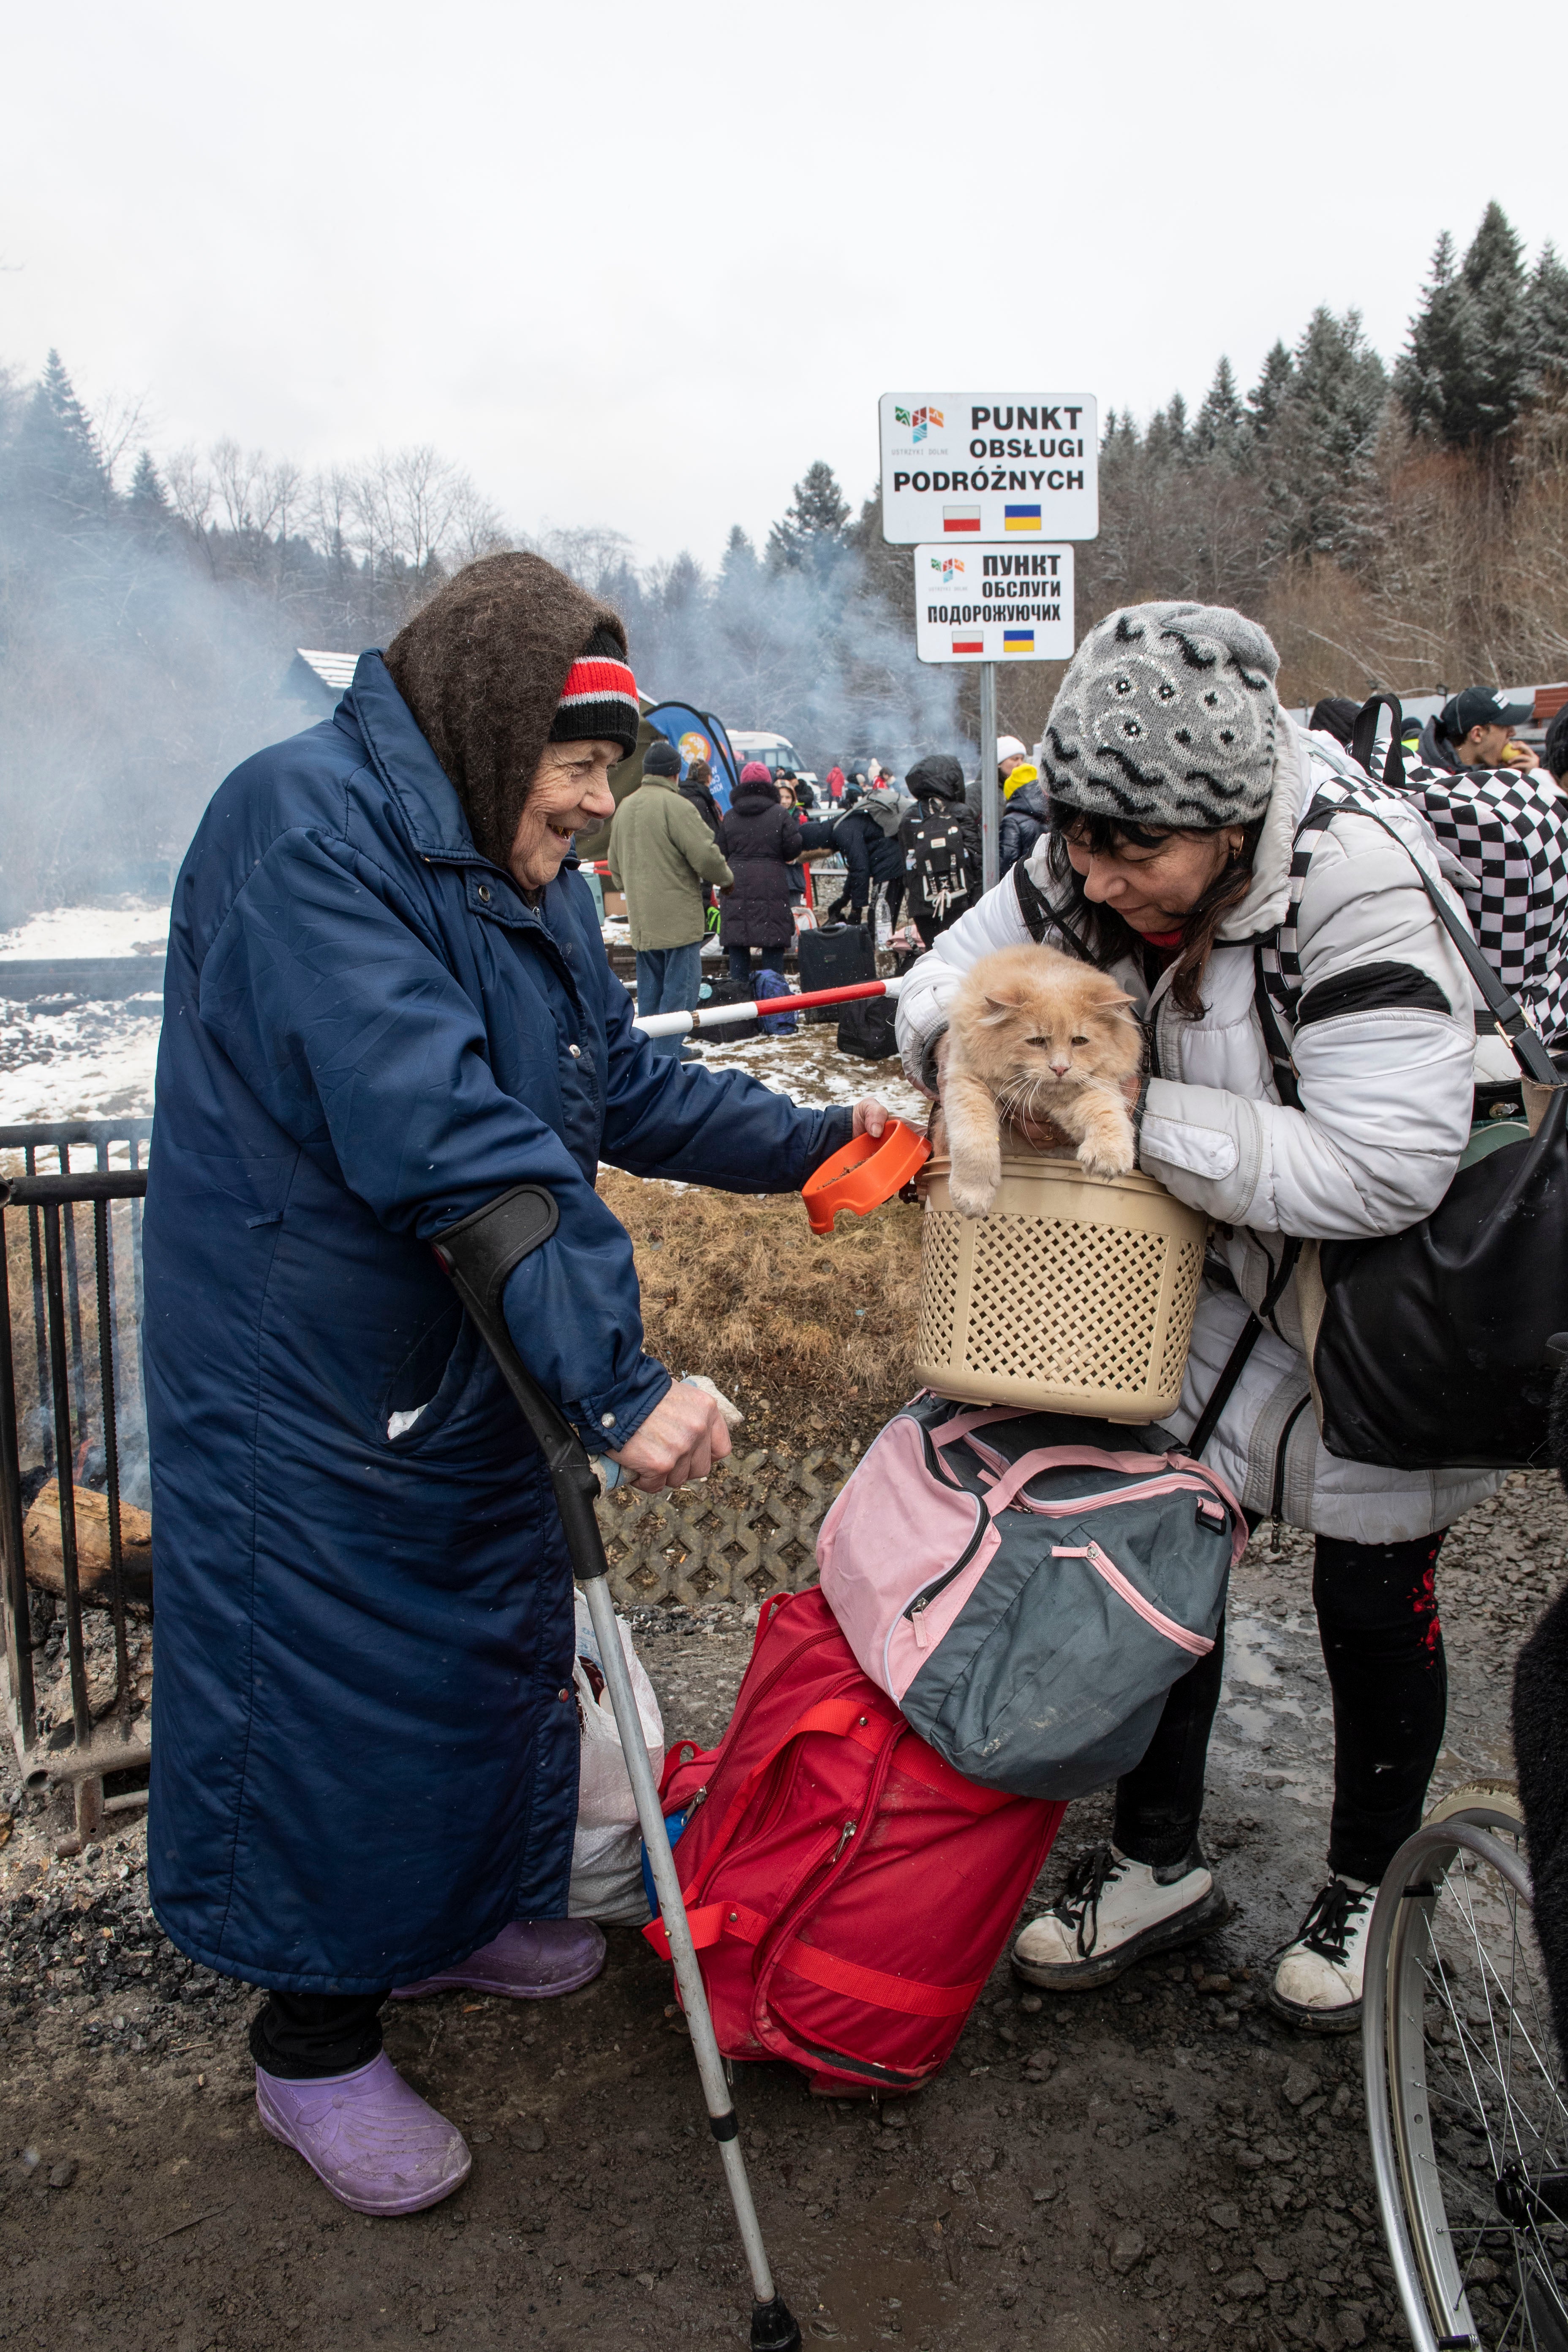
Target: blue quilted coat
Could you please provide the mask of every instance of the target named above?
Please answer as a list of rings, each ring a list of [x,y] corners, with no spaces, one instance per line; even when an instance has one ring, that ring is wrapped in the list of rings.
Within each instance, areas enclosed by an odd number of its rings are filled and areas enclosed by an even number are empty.
[[[587,885],[568,870],[532,906],[475,847],[458,798],[377,654],[366,654],[334,719],[247,761],[216,793],[183,866],[173,910],[145,1231],[145,1370],[152,1457],[157,1654],[148,1871],[157,1916],[179,1947],[211,1968],[270,1988],[363,1993],[432,1972],[489,1941],[509,1919],[564,1913],[580,1741],[572,1689],[573,1601],[562,1533],[541,1460],[427,1244],[446,1226],[522,1180],[549,1186],[561,1210],[554,1237],[513,1273],[503,1303],[523,1359],[593,1444],[624,1444],[668,1387],[668,1374],[645,1353],[629,1240],[594,1191],[596,1163],[748,1192],[795,1189],[850,1132],[847,1110],[805,1111],[752,1080],[651,1055],[605,959]]]

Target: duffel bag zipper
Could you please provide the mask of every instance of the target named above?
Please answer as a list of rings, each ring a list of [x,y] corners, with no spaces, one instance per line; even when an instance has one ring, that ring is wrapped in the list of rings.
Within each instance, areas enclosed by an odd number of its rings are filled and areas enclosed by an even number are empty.
[[[984,1503],[977,1496],[978,1517],[973,1533],[959,1557],[933,1580],[921,1589],[901,1613],[911,1625],[918,1647],[923,1651],[928,1645],[921,1620],[924,1612],[964,1570],[973,1559],[991,1521],[991,1516]]]
[[[1195,1658],[1205,1656],[1213,1650],[1213,1641],[1193,1633],[1164,1614],[1138,1590],[1096,1542],[1080,1547],[1053,1547],[1051,1557],[1086,1558],[1100,1576],[1154,1630]]]

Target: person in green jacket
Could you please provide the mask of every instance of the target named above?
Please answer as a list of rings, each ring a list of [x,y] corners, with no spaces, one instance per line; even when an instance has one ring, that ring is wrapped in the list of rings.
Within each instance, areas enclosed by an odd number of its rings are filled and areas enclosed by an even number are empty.
[[[732,873],[698,810],[679,792],[679,757],[673,745],[658,740],[644,753],[642,782],[618,807],[612,825],[607,854],[613,885],[626,895],[636,966],[637,1013],[694,1009],[699,1000],[700,948],[707,920],[702,885],[732,886]],[[700,1056],[676,1036],[652,1040],[654,1051],[693,1060]]]

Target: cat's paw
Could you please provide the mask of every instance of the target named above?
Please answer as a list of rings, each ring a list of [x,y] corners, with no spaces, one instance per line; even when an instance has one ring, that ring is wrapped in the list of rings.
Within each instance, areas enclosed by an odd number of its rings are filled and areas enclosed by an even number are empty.
[[[1130,1128],[1125,1139],[1101,1137],[1087,1138],[1079,1146],[1077,1156],[1088,1173],[1099,1178],[1112,1178],[1125,1175],[1133,1170],[1135,1160],[1135,1143]]]
[[[995,1197],[1000,1179],[973,1171],[959,1171],[955,1170],[950,1174],[949,1195],[952,1205],[966,1219],[980,1219],[988,1214]]]

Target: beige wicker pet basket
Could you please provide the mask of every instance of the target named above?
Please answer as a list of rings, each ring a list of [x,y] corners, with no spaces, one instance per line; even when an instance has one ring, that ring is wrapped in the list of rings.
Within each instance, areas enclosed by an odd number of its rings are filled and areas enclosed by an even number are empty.
[[[1106,1181],[1089,1176],[1068,1157],[1005,1158],[999,1192],[987,1217],[966,1220],[950,1206],[947,1159],[933,1159],[923,1229],[922,1299],[917,1349],[917,1376],[937,1393],[969,1401],[1079,1413],[1131,1423],[1160,1420],[1178,1403],[1205,1254],[1206,1219],[1140,1173]]]

